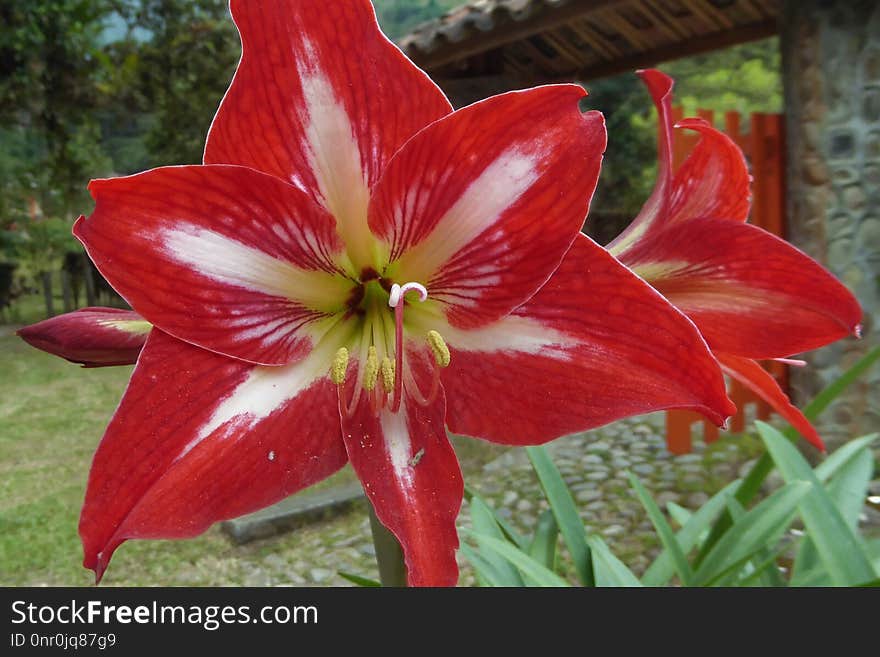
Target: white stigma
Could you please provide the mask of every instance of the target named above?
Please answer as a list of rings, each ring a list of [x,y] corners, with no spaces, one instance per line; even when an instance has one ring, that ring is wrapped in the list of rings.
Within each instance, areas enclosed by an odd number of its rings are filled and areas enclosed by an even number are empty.
[[[391,308],[396,308],[400,301],[408,291],[413,290],[418,291],[421,303],[423,302],[428,298],[428,293],[426,289],[422,284],[415,282],[408,282],[403,285],[393,284],[390,291],[388,303]]]

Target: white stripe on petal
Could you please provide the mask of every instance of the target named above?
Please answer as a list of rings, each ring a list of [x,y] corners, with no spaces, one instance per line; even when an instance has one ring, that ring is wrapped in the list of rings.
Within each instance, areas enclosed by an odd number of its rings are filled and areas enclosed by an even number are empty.
[[[411,443],[404,411],[395,413],[383,411],[380,419],[386,450],[397,480],[407,489],[411,488],[413,483],[413,474],[410,462],[412,457],[411,450]]]
[[[245,380],[227,397],[217,407],[209,420],[202,426],[194,439],[187,444],[177,458],[181,458],[218,429],[223,428],[226,436],[233,428],[247,431],[308,388],[327,371],[327,362],[324,361],[325,353],[320,353],[293,364],[279,367],[256,366]]]
[[[356,260],[356,265],[366,264],[365,253],[373,240],[367,224],[367,214],[370,195],[367,174],[351,120],[326,75],[320,68],[310,45],[305,43],[306,57],[298,61],[303,95],[303,106],[296,110],[305,128],[305,136],[309,161],[326,208],[336,218],[338,232],[343,236],[350,255]]]
[[[445,317],[438,317],[433,313],[420,313],[417,307],[411,310],[407,320],[411,326],[410,334],[426,333],[432,329],[437,330],[448,344],[458,351],[485,352],[503,351],[536,354],[563,359],[568,358],[566,349],[576,346],[578,342],[575,338],[567,334],[553,329],[533,319],[514,315],[509,315],[486,326],[475,329],[460,329],[449,324]]]
[[[256,292],[292,300],[312,309],[334,308],[344,301],[348,285],[343,277],[321,271],[302,269],[214,231],[190,226],[185,228],[166,229],[161,232],[159,237],[168,256],[172,259],[215,281]]]
[[[516,148],[511,148],[498,157],[467,188],[461,196],[440,220],[429,235],[405,256],[407,274],[418,279],[409,272],[415,268],[426,278],[437,271],[459,251],[495,224],[510,207],[535,183],[539,176],[538,161],[541,155],[526,153]],[[500,241],[505,239],[503,229],[498,228],[492,237]],[[400,225],[406,208],[398,207],[395,214]],[[416,194],[427,198],[428,194]]]

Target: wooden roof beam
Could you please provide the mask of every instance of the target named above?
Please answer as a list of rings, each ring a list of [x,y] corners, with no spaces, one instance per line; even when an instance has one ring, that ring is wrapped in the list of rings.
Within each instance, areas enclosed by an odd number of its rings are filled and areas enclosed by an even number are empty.
[[[737,29],[692,38],[683,43],[679,43],[597,64],[554,79],[553,81],[562,81],[577,80],[586,82],[628,71],[654,66],[663,62],[690,56],[769,37],[778,34],[779,28],[776,19],[770,19],[759,23],[747,25]]]
[[[561,26],[612,5],[620,4],[620,0],[571,0],[567,4],[538,13],[535,18],[518,21],[512,18],[498,24],[489,32],[477,31],[457,42],[443,41],[443,45],[432,52],[425,53],[411,47],[406,48],[406,53],[417,65],[426,70],[432,70],[467,58],[473,55],[497,48]]]

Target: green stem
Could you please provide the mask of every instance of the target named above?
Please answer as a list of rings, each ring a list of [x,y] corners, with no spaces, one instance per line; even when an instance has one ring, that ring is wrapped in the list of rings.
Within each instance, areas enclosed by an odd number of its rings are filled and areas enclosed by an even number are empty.
[[[380,580],[383,587],[407,587],[407,573],[402,549],[394,534],[387,529],[378,519],[371,504],[370,509],[370,524],[380,576]]]

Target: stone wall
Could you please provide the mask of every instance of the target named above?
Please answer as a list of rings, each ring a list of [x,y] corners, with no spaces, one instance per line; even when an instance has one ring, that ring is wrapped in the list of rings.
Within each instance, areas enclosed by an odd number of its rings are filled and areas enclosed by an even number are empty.
[[[855,293],[864,310],[863,340],[845,339],[807,356],[811,367],[792,372],[793,397],[800,405],[879,342],[880,334],[880,4],[875,0],[786,0],[781,27],[787,125],[788,161],[788,216],[790,241],[827,266]],[[846,438],[880,429],[880,367],[876,367],[824,416],[819,429],[833,447]]]

